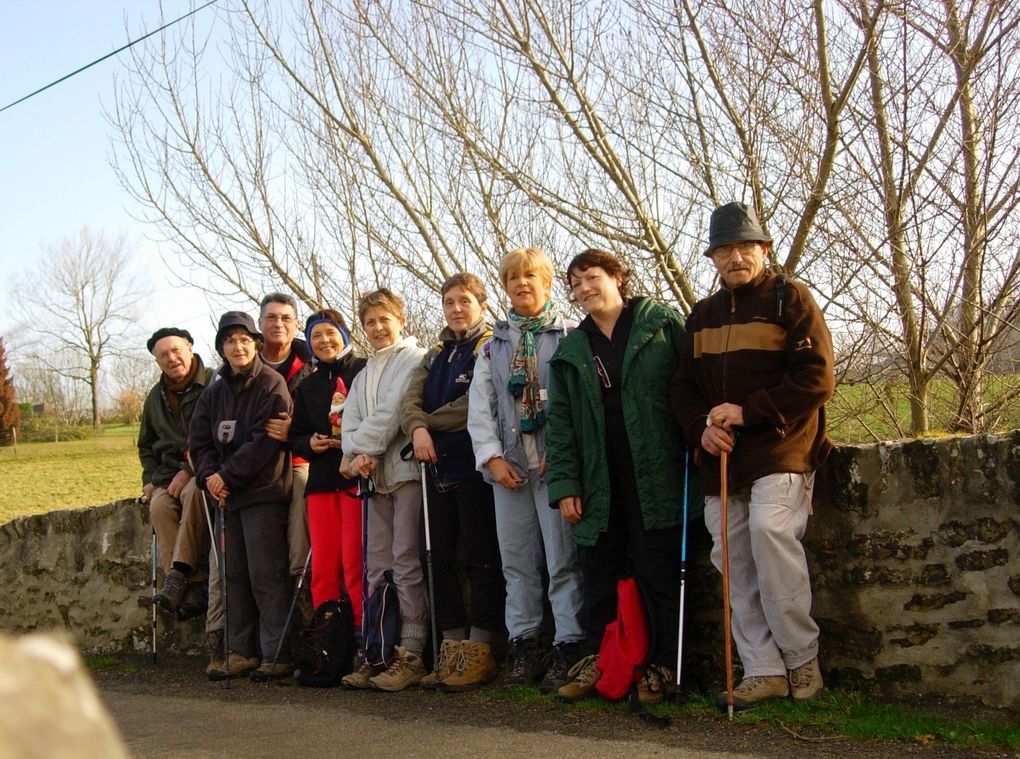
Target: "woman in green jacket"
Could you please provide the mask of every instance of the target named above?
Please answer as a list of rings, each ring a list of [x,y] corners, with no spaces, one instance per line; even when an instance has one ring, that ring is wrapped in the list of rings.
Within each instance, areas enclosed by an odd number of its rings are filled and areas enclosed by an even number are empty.
[[[547,462],[550,506],[557,507],[573,528],[583,567],[590,653],[573,670],[574,679],[560,689],[560,698],[574,700],[591,695],[598,677],[596,652],[606,624],[616,617],[616,582],[622,576],[636,576],[646,598],[652,641],[650,665],[637,690],[643,703],[655,703],[675,691],[675,658],[677,649],[683,480],[683,440],[670,407],[668,385],[676,367],[684,335],[682,315],[648,297],[630,297],[629,269],[611,253],[588,249],[569,262],[566,281],[573,298],[588,316],[561,342],[551,361]]]

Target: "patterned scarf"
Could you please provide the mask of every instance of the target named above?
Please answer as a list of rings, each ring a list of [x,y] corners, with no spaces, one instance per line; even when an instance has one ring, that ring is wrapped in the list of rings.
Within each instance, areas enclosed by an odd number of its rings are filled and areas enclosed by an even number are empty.
[[[536,333],[551,323],[558,315],[558,310],[551,301],[547,301],[543,309],[538,315],[530,317],[521,317],[512,308],[509,313],[509,319],[521,332],[521,337],[511,361],[508,389],[514,398],[521,398],[522,404],[520,427],[522,433],[533,434],[545,425],[546,417],[540,398],[540,388],[538,376],[535,337]]]

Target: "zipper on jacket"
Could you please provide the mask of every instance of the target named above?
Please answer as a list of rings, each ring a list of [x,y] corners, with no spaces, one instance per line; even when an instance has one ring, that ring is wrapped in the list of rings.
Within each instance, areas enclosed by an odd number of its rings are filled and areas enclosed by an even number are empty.
[[[723,353],[723,380],[722,384],[723,388],[723,403],[728,402],[728,385],[727,381],[728,377],[727,367],[728,359],[728,346],[735,317],[735,312],[736,304],[734,291],[729,291],[731,301],[730,308],[730,318]]]

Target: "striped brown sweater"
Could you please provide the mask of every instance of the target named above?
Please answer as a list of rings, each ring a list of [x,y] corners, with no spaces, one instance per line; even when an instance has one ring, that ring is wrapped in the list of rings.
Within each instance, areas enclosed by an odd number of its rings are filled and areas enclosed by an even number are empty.
[[[824,406],[834,390],[832,339],[818,307],[806,286],[788,279],[785,285],[782,317],[777,320],[776,274],[766,271],[754,282],[733,291],[723,288],[697,304],[687,322],[687,338],[683,355],[671,385],[672,406],[689,445],[699,447],[709,409],[727,401],[742,406],[745,425],[739,432],[734,450],[730,457],[730,488],[735,491],[749,486],[758,478],[773,473],[814,471],[823,463],[832,447],[826,436]],[[719,495],[719,460],[701,450],[703,486],[706,495]]]

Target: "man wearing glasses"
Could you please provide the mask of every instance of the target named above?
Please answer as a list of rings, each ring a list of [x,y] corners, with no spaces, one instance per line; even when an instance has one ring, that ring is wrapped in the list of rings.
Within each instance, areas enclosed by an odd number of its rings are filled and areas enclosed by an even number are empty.
[[[298,328],[297,305],[293,296],[278,292],[271,292],[262,299],[260,306],[259,328],[263,336],[264,344],[260,356],[263,363],[281,374],[285,380],[292,398],[300,382],[314,370],[311,352],[304,340],[295,338]],[[304,496],[308,470],[308,461],[295,455],[292,459],[293,477],[288,523],[288,542],[289,570],[292,578],[297,578],[301,573],[309,548],[309,541]],[[267,433],[275,440],[287,442],[291,418],[283,413],[280,418],[267,422]]]
[[[801,541],[811,509],[814,474],[833,447],[826,436],[824,405],[834,391],[832,339],[819,308],[806,287],[768,269],[772,241],[760,225],[754,209],[740,203],[728,203],[712,212],[707,255],[714,261],[721,289],[695,305],[687,322],[687,340],[671,389],[673,407],[689,445],[701,448],[701,475],[706,498],[705,521],[713,539],[712,562],[722,570],[720,454],[729,454],[728,501],[729,569],[733,635],[743,667],[743,679],[734,692],[734,708],[741,709],[775,698],[813,699],[824,686],[817,659],[818,627],[810,615],[812,597],[807,563]],[[726,707],[726,694],[720,695],[720,706]]]

